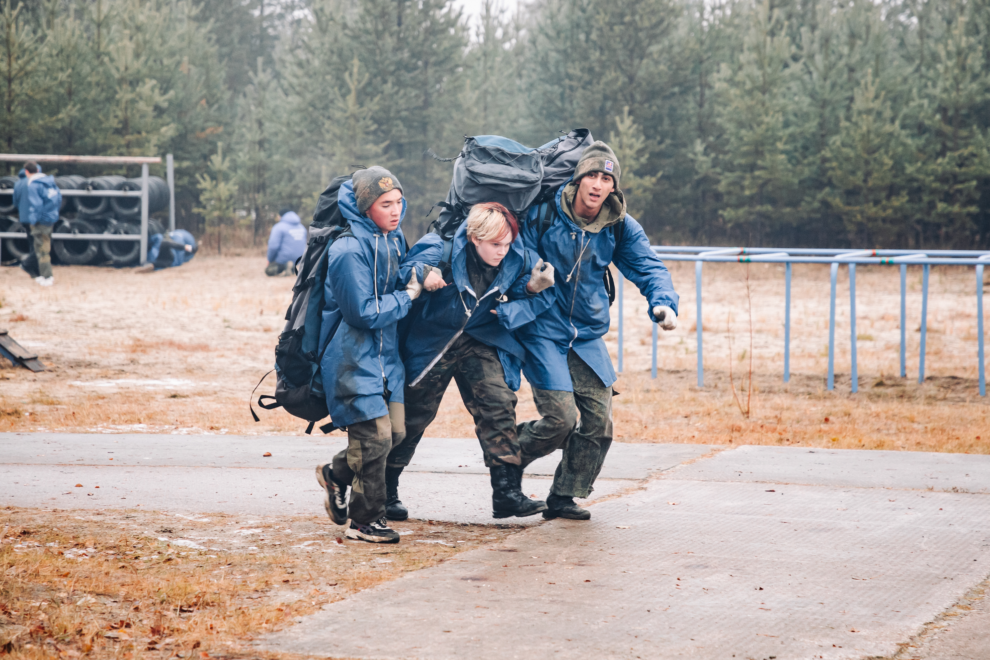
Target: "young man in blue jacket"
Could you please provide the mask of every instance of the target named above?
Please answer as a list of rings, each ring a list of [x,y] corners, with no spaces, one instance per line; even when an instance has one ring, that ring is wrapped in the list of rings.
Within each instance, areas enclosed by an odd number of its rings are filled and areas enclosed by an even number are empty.
[[[13,200],[18,209],[19,219],[22,224],[29,227],[32,235],[34,252],[37,258],[39,274],[35,279],[41,286],[51,286],[53,282],[53,274],[50,255],[52,233],[54,224],[58,221],[61,204],[61,193],[52,176],[44,175],[36,162],[31,161],[26,163],[19,175],[19,180],[15,185]]]
[[[399,265],[406,253],[406,242],[399,226],[406,210],[400,183],[386,168],[373,167],[355,172],[350,180],[341,186],[338,196],[339,209],[350,227],[328,248],[325,300],[319,345],[323,351],[321,366],[328,408],[333,425],[347,430],[348,446],[329,463],[316,466],[316,478],[326,492],[324,506],[334,523],[342,525],[351,520],[345,536],[370,542],[397,543],[400,536],[388,527],[385,515],[385,468],[388,452],[405,438],[404,399],[405,372],[399,354],[396,325],[408,312],[423,286],[413,277],[403,290],[399,290]]]
[[[403,274],[410,274],[430,292],[412,311],[402,349],[408,380],[406,388],[407,439],[389,453],[386,471],[387,500],[386,515],[391,520],[405,520],[409,513],[398,497],[398,477],[410,461],[428,425],[433,421],[451,380],[456,382],[464,404],[475,420],[476,431],[491,478],[493,518],[532,516],[546,509],[544,502],[527,498],[521,489],[521,456],[517,437],[515,407],[524,350],[511,331],[529,322],[552,304],[553,269],[523,248],[516,219],[501,203],[475,204],[451,240],[449,274],[440,269],[445,241],[435,233],[426,234],[411,250],[403,265]]]
[[[295,263],[305,252],[307,241],[307,230],[296,213],[288,208],[283,208],[279,213],[279,220],[273,227],[270,234],[267,250],[267,258],[268,264],[264,273],[269,276],[282,275],[296,275]]]
[[[624,276],[636,285],[649,302],[648,316],[666,331],[675,328],[678,298],[665,265],[657,258],[641,225],[626,213],[625,199],[619,187],[620,165],[610,147],[598,140],[584,151],[571,181],[560,188],[552,202],[531,208],[522,232],[525,243],[556,269],[555,305],[516,333],[527,352],[524,373],[531,386],[541,419],[520,424],[519,435],[523,466],[563,446],[563,457],[556,470],[544,518],[590,519],[590,512],[576,504],[573,499],[589,497],[612,440],[612,386],[617,379],[603,339],[610,324],[609,299],[602,277],[612,262]]]

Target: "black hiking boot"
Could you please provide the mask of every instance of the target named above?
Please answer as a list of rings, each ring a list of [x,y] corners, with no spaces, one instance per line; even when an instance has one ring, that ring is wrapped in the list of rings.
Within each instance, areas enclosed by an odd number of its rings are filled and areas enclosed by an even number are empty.
[[[316,475],[318,482],[325,490],[324,505],[329,516],[336,525],[343,525],[347,523],[348,513],[347,487],[338,484],[333,480],[332,467],[330,463],[316,466]]]
[[[386,487],[386,518],[391,521],[403,521],[407,519],[409,514],[408,510],[399,499],[398,490],[399,477],[404,468],[402,467],[386,467],[385,475]]]
[[[346,538],[361,540],[374,543],[397,543],[401,540],[398,533],[388,527],[386,518],[384,517],[367,524],[358,523],[352,520],[349,527],[345,533]]]
[[[543,513],[543,517],[549,520],[557,517],[575,520],[587,520],[591,518],[591,512],[586,509],[579,506],[575,503],[572,497],[561,496],[550,494],[546,500],[547,508]]]
[[[534,515],[547,509],[546,502],[530,499],[524,495],[521,489],[522,467],[510,465],[498,465],[490,468],[491,482],[493,493],[493,517],[497,519],[511,517],[526,517]]]

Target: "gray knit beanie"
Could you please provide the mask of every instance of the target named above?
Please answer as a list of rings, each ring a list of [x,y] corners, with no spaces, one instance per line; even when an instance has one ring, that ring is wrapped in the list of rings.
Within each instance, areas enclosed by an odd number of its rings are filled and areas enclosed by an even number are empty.
[[[359,212],[364,214],[380,196],[394,189],[403,190],[399,181],[389,170],[379,166],[373,166],[366,169],[356,171],[352,176],[352,184]]]
[[[613,177],[616,189],[620,188],[620,165],[612,149],[605,143],[601,141],[596,141],[585,149],[575,169],[574,177],[575,181],[592,172],[601,172]]]

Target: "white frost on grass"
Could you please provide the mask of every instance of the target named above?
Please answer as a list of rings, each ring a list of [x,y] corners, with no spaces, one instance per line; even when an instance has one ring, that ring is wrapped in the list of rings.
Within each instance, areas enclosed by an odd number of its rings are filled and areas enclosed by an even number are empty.
[[[171,540],[163,538],[159,538],[158,541],[164,541],[170,544],[175,546],[186,547],[193,549],[201,550],[205,550],[206,548],[190,540],[183,539],[179,539]]]
[[[196,384],[193,381],[171,378],[165,379],[124,379],[104,380],[82,381],[72,381],[68,384],[79,387],[100,388],[123,387],[136,387],[170,389],[188,388]]]

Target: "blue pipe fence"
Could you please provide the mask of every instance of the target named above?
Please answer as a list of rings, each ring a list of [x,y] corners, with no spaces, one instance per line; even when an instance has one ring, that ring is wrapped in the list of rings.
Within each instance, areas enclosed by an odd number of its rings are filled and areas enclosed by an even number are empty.
[[[849,274],[850,308],[851,386],[853,393],[858,391],[856,316],[856,265],[900,265],[900,377],[906,377],[906,322],[907,266],[920,264],[923,268],[918,383],[924,382],[930,267],[934,266],[975,266],[978,350],[979,396],[986,396],[985,347],[983,311],[984,267],[990,264],[990,252],[965,250],[855,250],[828,249],[720,248],[689,246],[653,246],[654,250],[663,261],[695,261],[697,366],[697,385],[704,388],[702,302],[702,281],[703,263],[781,263],[785,265],[784,383],[790,380],[791,282],[793,263],[830,264],[830,302],[827,389],[834,390],[836,302],[838,268],[846,264]],[[619,275],[618,284],[618,372],[623,371],[623,297],[624,279]],[[652,323],[652,377],[657,378],[657,327]]]

